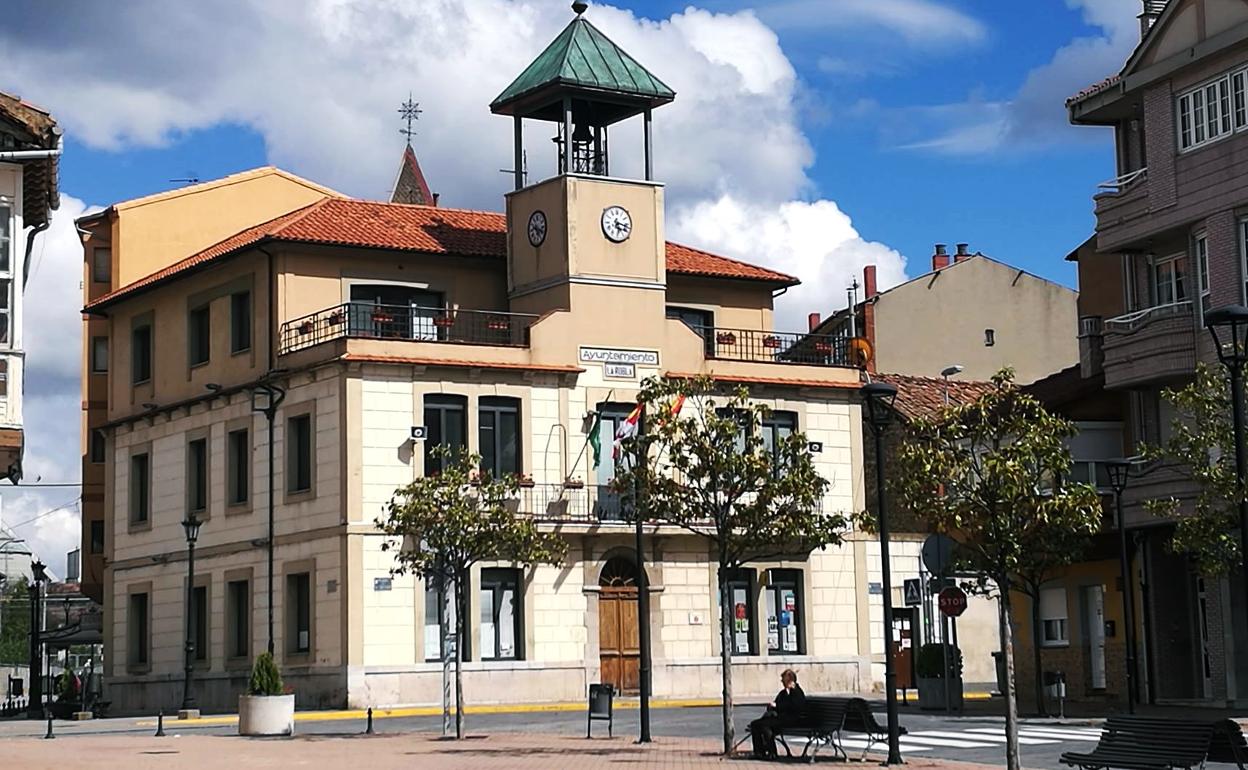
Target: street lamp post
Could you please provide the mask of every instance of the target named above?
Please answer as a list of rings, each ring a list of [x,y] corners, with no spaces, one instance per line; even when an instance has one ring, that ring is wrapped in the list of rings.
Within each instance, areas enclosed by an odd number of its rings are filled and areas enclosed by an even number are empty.
[[[885,764],[900,764],[898,711],[896,697],[896,674],[892,648],[893,637],[892,620],[891,571],[889,552],[889,534],[885,496],[883,436],[893,417],[893,408],[897,393],[897,387],[886,383],[874,382],[860,388],[867,423],[871,428],[875,441],[875,456],[877,491],[877,517],[881,554],[885,647],[885,681],[887,712],[888,754]]]
[[[268,491],[267,498],[268,527],[266,540],[267,556],[267,649],[271,656],[275,652],[274,637],[274,549],[275,527],[275,494],[274,487],[275,469],[274,464],[275,418],[277,409],[285,398],[286,393],[284,389],[271,383],[259,384],[252,391],[252,411],[264,414],[267,420],[268,438]]]
[[[1237,488],[1237,505],[1240,528],[1241,564],[1241,574],[1245,582],[1245,596],[1248,596],[1248,499],[1245,487],[1248,470],[1248,459],[1245,455],[1244,438],[1244,370],[1248,360],[1248,307],[1233,305],[1210,310],[1205,316],[1205,323],[1210,332],[1219,361],[1225,366],[1230,377]]]
[[[29,587],[31,612],[30,626],[29,677],[27,717],[33,719],[44,719],[43,688],[43,652],[41,635],[42,629],[42,614],[41,610],[42,586],[47,579],[46,566],[36,558],[31,564],[32,581]]]
[[[1120,567],[1123,586],[1123,604],[1126,653],[1125,657],[1128,713],[1133,714],[1137,696],[1135,645],[1134,592],[1128,545],[1127,528],[1124,515],[1122,498],[1127,485],[1130,469],[1130,462],[1124,459],[1109,460],[1106,465],[1111,486],[1114,488],[1116,515],[1120,539]]]
[[[195,645],[194,639],[196,610],[194,600],[194,555],[196,542],[202,522],[191,513],[182,523],[188,548],[188,567],[186,597],[186,622],[184,686],[181,710],[185,712],[192,712],[196,709],[192,686]]]

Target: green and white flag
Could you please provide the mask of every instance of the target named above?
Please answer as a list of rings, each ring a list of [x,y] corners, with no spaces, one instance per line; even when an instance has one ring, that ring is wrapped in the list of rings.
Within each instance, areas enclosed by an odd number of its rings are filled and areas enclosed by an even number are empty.
[[[601,452],[601,440],[600,433],[602,421],[601,414],[597,414],[592,428],[589,435],[588,440],[592,448],[593,456],[593,468],[596,469],[600,466]]]

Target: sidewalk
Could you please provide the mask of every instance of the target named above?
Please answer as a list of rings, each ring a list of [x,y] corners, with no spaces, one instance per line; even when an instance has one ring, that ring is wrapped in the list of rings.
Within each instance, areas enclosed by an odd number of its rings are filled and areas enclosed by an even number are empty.
[[[128,768],[166,768],[175,766],[182,770],[221,768],[367,767],[371,770],[411,770],[412,766],[446,768],[539,768],[543,770],[591,770],[624,766],[673,769],[718,768],[775,768],[779,764],[745,759],[724,760],[718,753],[718,743],[702,739],[665,738],[648,746],[637,745],[629,738],[587,740],[565,736],[503,733],[471,736],[463,741],[451,741],[424,734],[341,737],[309,736],[286,739],[247,739],[223,736],[188,735],[180,737],[84,736],[56,740],[16,739],[4,742],[4,766],[32,770],[63,770],[67,767]],[[909,770],[982,770],[989,766],[924,758],[907,759]]]

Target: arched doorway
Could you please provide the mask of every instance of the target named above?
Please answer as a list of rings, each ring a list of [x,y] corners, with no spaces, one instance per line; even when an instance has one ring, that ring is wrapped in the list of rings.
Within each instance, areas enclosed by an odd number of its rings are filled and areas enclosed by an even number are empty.
[[[612,684],[618,692],[633,694],[639,691],[638,595],[636,580],[636,563],[628,556],[616,556],[606,560],[599,578],[600,595],[598,609],[601,682]]]

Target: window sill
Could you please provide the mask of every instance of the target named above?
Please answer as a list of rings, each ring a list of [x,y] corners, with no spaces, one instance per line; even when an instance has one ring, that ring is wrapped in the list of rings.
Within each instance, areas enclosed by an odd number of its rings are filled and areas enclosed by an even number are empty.
[[[312,665],[314,661],[314,657],[311,651],[306,652],[289,652],[285,653],[282,664],[288,666],[300,666],[304,667]]]
[[[249,347],[241,349],[235,350],[231,350],[230,353],[231,356],[237,356],[250,353],[252,349],[249,345]]]
[[[150,518],[141,522],[129,522],[127,529],[128,534],[134,534],[151,531],[152,527]]]
[[[243,516],[253,512],[253,507],[250,500],[237,503],[228,503],[224,514],[228,517]]]
[[[284,494],[282,503],[286,504],[290,504],[308,501],[315,498],[315,492],[311,489],[306,490],[292,491],[288,491]]]
[[[150,663],[146,664],[127,664],[126,670],[127,674],[142,675],[151,673],[152,668]]]
[[[1057,649],[1070,647],[1070,642],[1068,641],[1043,641],[1041,644],[1042,649]]]
[[[151,378],[149,377],[142,380],[132,381],[132,387],[138,387],[152,384],[151,383]]]
[[[210,359],[198,362],[193,362],[189,363],[189,369],[192,371],[206,366],[210,363]]]

